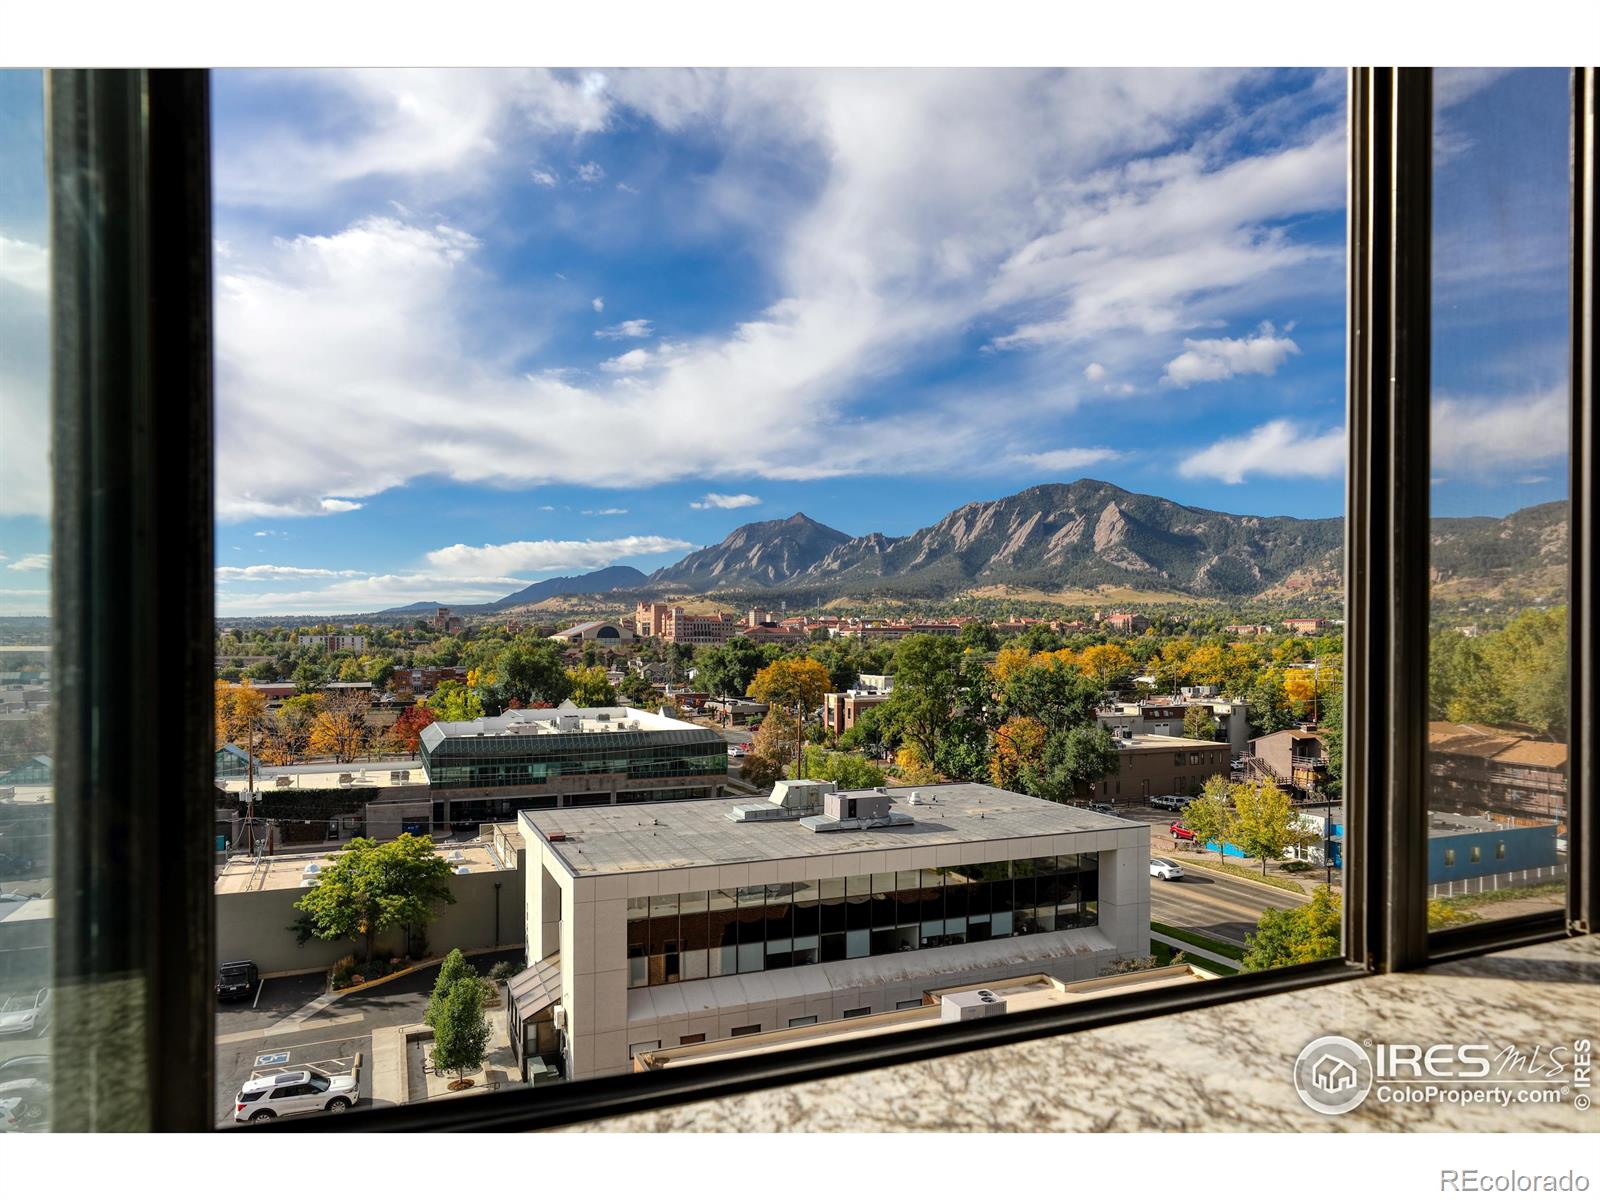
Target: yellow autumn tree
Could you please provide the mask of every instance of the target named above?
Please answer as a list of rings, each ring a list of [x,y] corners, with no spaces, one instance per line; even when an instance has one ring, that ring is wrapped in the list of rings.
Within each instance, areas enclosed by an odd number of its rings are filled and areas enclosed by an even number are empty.
[[[1108,685],[1117,678],[1133,670],[1135,663],[1129,654],[1118,644],[1105,644],[1086,648],[1079,657],[1078,665],[1084,673],[1103,686]]]

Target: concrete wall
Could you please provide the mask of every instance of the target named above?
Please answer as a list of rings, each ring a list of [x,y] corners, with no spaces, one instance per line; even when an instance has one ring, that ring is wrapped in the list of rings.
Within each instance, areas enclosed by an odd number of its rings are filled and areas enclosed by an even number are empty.
[[[963,862],[1090,852],[1099,853],[1098,926],[1070,933],[1036,935],[809,967],[751,973],[694,983],[737,987],[740,1001],[697,1012],[700,1025],[682,1032],[729,1037],[733,1026],[760,1023],[765,1030],[796,1016],[840,1017],[846,1008],[883,1005],[920,996],[924,990],[1043,969],[1065,979],[1094,977],[1110,960],[1149,954],[1149,827],[1141,823],[1103,831],[1008,840],[984,844],[940,846],[580,877],[569,872],[552,849],[523,826],[529,841],[528,912],[547,929],[553,912],[558,910],[568,1077],[578,1079],[629,1071],[629,1045],[657,1039],[652,1026],[676,1028],[676,1013],[638,1020],[642,997],[673,994],[682,984],[630,991],[627,986],[626,927],[628,898],[703,889],[730,888],[837,876],[953,866]],[[881,972],[890,963],[897,978],[892,988],[875,983],[872,997],[862,1001],[860,989],[805,988],[779,1002],[778,994],[803,972],[810,981],[822,970],[848,971],[856,962]],[[973,961],[1004,953],[1006,966],[972,966]],[[1065,944],[1077,935],[1084,945]]]
[[[297,887],[253,892],[227,893],[216,895],[218,961],[252,959],[263,973],[323,970],[345,955],[361,952],[358,943],[312,940],[298,947],[292,927],[299,913],[293,904],[310,889]],[[505,869],[452,877],[450,883],[457,902],[441,909],[426,933],[430,954],[439,955],[459,946],[463,950],[524,944],[523,918],[523,871]],[[393,930],[377,941],[380,949],[396,955],[403,951],[403,931]],[[496,940],[496,900],[499,906],[499,936]]]

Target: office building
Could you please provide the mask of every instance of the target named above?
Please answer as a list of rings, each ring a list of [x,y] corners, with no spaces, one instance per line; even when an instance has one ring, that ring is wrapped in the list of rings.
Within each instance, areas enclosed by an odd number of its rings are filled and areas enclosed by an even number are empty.
[[[331,653],[342,651],[364,652],[366,648],[366,637],[362,635],[342,634],[298,634],[297,644],[302,647],[320,647]]]
[[[427,774],[435,827],[477,824],[508,816],[520,810],[715,797],[727,783],[727,744],[717,731],[625,706],[579,709],[568,702],[555,709],[524,709],[470,721],[433,723],[420,734],[420,758]]]
[[[566,1078],[586,1078],[628,1071],[639,1052],[921,1005],[928,990],[1038,972],[1066,981],[1094,978],[1115,961],[1146,956],[1149,948],[1149,826],[972,783],[841,793],[822,781],[782,781],[769,800],[738,804],[704,802],[519,814],[528,854],[527,911],[530,968],[512,986],[514,1035],[530,1054],[557,1055]]]
[[[585,621],[551,635],[551,640],[577,645],[594,644],[611,647],[618,647],[633,640],[634,634],[619,622],[607,621]]]

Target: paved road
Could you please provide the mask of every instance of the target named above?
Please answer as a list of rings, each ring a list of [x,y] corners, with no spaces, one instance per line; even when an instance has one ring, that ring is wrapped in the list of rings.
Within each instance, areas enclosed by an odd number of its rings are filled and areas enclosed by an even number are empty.
[[[1195,868],[1185,855],[1175,858],[1185,867],[1186,875],[1178,880],[1151,879],[1151,919],[1155,921],[1243,945],[1246,935],[1254,932],[1262,912],[1269,907],[1283,909],[1305,903],[1307,897],[1290,892],[1252,883],[1223,874],[1209,874]]]
[[[273,1032],[271,1028],[323,992],[323,977],[319,974],[265,980],[254,1010],[246,1001],[217,1005],[216,1100],[218,1123],[231,1122],[235,1096],[241,1084],[250,1077],[260,1056],[289,1052],[287,1062],[269,1064],[273,1070],[292,1070],[319,1063],[328,1071],[362,1053],[361,1105],[370,1104],[372,1032],[376,1029],[419,1021],[438,973],[435,966],[333,1002],[298,1027]],[[505,953],[470,956],[468,960],[482,975],[503,958],[521,963],[515,951]]]

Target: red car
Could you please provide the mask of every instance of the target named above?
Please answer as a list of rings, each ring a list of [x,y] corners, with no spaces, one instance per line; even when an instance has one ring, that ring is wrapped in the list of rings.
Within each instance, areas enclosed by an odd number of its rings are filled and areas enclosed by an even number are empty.
[[[1196,840],[1196,835],[1190,830],[1183,826],[1181,822],[1173,822],[1169,828],[1170,835],[1178,840],[1185,841],[1191,841]]]

